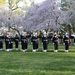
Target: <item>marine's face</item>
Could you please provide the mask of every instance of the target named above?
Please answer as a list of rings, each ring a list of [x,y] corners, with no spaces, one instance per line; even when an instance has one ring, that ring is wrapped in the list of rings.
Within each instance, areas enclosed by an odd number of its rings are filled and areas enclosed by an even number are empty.
[[[33,36],[36,36],[34,33]]]
[[[22,36],[24,36],[24,32],[22,32]]]
[[[33,36],[37,36],[37,32],[36,34],[34,31]]]
[[[11,35],[7,34],[7,38],[8,37]]]
[[[44,34],[44,38],[45,37],[48,35]]]
[[[64,34],[67,36],[68,36],[68,33]]]
[[[37,36],[37,33],[35,33],[35,36]]]

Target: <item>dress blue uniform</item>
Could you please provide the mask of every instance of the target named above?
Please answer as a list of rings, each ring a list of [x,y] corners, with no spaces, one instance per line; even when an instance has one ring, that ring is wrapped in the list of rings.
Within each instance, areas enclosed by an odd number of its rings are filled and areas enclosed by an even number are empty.
[[[69,46],[69,37],[67,33],[63,36],[63,40],[65,47],[65,52],[68,52]]]
[[[0,35],[0,52],[3,48],[3,44],[4,36],[2,35]]]
[[[57,33],[55,33],[52,39],[54,46],[54,52],[58,52],[58,36],[55,34]]]
[[[37,33],[33,33],[32,38],[31,36],[31,40],[33,48],[33,52],[36,52],[38,49],[38,38]]]
[[[16,51],[18,51],[18,47],[19,43],[20,39],[19,41],[19,37],[16,33],[16,37],[15,35],[14,39]]]
[[[48,40],[47,34],[43,34],[42,39],[43,51],[43,52],[47,52]]]
[[[6,37],[5,35],[5,41],[6,47],[6,51],[11,51],[13,47],[12,38],[10,37],[10,33],[7,33]]]
[[[21,40],[22,52],[23,52],[27,51],[28,43],[28,37],[26,32],[23,32],[21,36]]]

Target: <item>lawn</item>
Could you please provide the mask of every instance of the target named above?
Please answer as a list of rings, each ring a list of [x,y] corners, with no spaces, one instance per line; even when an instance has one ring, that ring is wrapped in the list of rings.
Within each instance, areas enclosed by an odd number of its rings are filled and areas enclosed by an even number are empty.
[[[39,51],[34,53],[31,49],[33,47],[30,45],[29,44],[28,51],[24,53],[20,51],[21,50],[19,46],[19,52],[18,50],[16,53],[15,48],[14,48],[12,52],[5,52],[4,50],[0,52],[0,75],[75,75],[75,46],[73,45],[71,45],[68,53],[65,53],[64,50],[64,46],[60,45],[59,47],[59,51],[58,53],[54,53],[53,50],[53,45],[51,44],[49,44],[48,48],[48,52],[44,53],[43,51],[42,53],[42,47],[40,43],[39,46],[40,44],[39,49]]]

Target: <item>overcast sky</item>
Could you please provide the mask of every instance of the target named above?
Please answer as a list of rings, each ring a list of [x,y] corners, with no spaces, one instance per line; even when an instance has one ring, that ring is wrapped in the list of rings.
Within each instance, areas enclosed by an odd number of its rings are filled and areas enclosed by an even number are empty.
[[[34,0],[34,3],[40,3],[46,0]],[[24,4],[25,3],[21,2],[17,4],[19,4],[19,7],[23,6]],[[27,0],[29,6],[30,6],[30,2]],[[57,2],[61,2],[61,0],[56,0]]]
[[[35,3],[39,3],[44,1],[46,0],[35,0]]]
[[[34,3],[39,3],[44,1],[46,0],[33,0],[36,2]],[[57,2],[61,2],[61,0],[56,0]]]

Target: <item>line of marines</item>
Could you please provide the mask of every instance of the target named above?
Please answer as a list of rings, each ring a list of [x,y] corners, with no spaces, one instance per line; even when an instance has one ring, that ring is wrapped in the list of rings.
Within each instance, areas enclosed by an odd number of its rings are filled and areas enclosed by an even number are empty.
[[[38,36],[37,33],[38,32],[34,32],[31,34],[27,34],[27,32],[23,31],[21,35],[20,34],[20,38],[16,33],[15,37],[11,37],[11,33],[9,32],[8,32],[4,35],[0,35],[0,50],[4,49],[3,48],[3,40],[5,43],[5,48],[7,49],[5,49],[7,52],[12,51],[13,45],[13,41],[15,44],[16,51],[18,51],[19,43],[20,41],[21,44],[22,52],[26,52],[28,48],[29,39],[31,41],[32,47],[32,51],[34,52],[38,51],[39,42],[38,44],[39,38],[41,40],[42,44],[42,48],[43,52],[47,52],[49,42],[52,42],[54,46],[54,52],[58,52],[59,40],[60,38],[63,43],[65,52],[68,52],[70,43],[71,43],[71,39],[70,41],[71,38],[74,39],[74,46],[75,44],[75,36],[69,36],[68,33],[66,33],[62,36],[63,35],[58,36],[56,32],[51,36],[46,34],[48,33],[44,32],[43,33],[43,34]]]

